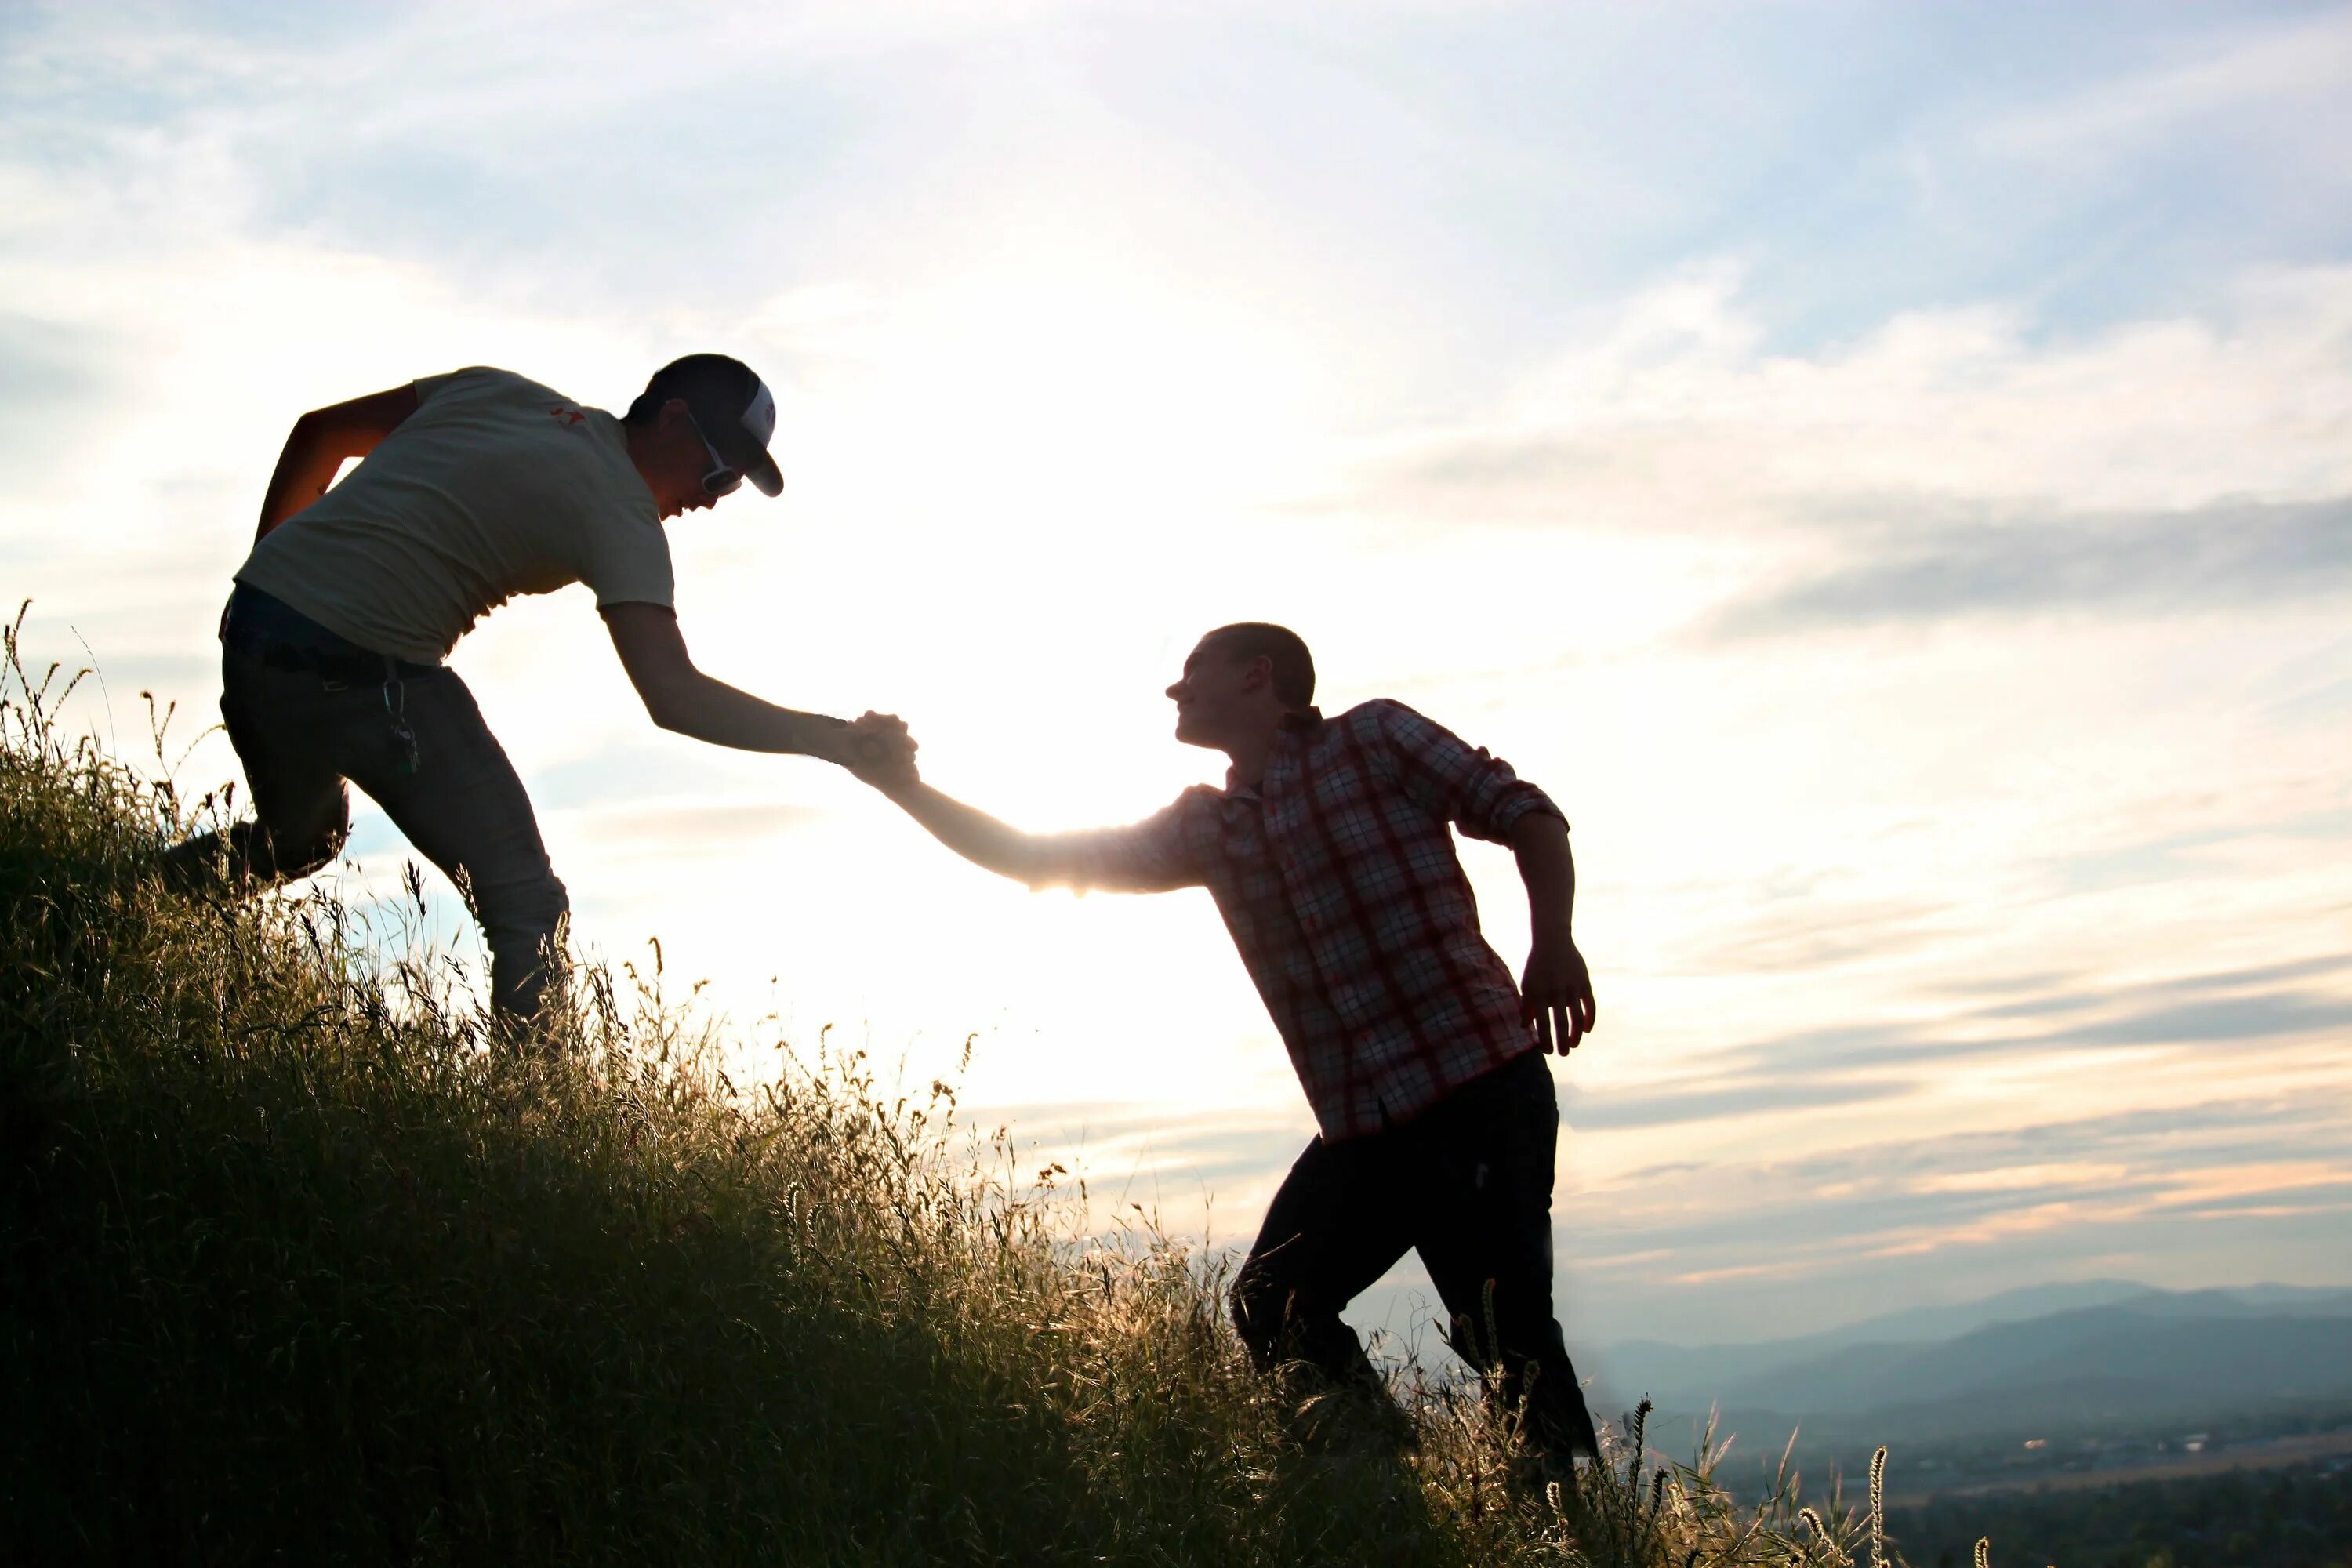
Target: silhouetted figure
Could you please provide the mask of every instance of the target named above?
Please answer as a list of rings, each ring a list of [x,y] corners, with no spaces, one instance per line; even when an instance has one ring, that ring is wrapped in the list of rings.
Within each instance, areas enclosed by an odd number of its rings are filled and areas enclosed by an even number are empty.
[[[510,597],[588,584],[627,673],[656,724],[719,745],[847,761],[855,748],[902,746],[903,726],[869,715],[856,724],[775,707],[698,671],[676,623],[667,519],[711,505],[749,479],[772,498],[783,482],[767,447],[776,420],[772,396],[749,367],[724,356],[698,353],[663,367],[620,420],[502,369],[467,368],[302,415],[289,437],[266,493],[256,545],[239,572],[221,624],[225,727],[246,769],[256,818],[173,847],[165,868],[179,886],[238,890],[312,873],[333,858],[349,833],[348,780],[375,799],[415,847],[463,889],[492,949],[492,1001],[508,1019],[534,1019],[569,908],[520,781],[446,656],[477,619]],[[338,485],[335,473],[351,458],[363,460]]]
[[[921,784],[912,759],[856,770],[950,848],[987,868],[1028,883],[1135,891],[1208,887],[1288,1050],[1320,1127],[1275,1197],[1232,1294],[1235,1326],[1260,1369],[1305,1361],[1343,1387],[1378,1384],[1341,1309],[1412,1247],[1420,1253],[1453,1321],[1455,1348],[1481,1369],[1501,1369],[1489,1393],[1513,1405],[1526,1397],[1529,1443],[1556,1458],[1597,1451],[1593,1427],[1553,1313],[1550,1205],[1559,1113],[1545,1052],[1567,1053],[1594,1024],[1590,973],[1570,933],[1575,879],[1564,818],[1548,796],[1495,759],[1398,702],[1375,700],[1327,721],[1312,705],[1315,669],[1304,642],[1280,626],[1244,623],[1203,637],[1172,686],[1178,741],[1224,752],[1232,764],[1223,789],[1199,785],[1134,826],[1056,836],[1025,835]],[[1485,941],[1448,826],[1514,847],[1530,899],[1534,941],[1522,987]]]

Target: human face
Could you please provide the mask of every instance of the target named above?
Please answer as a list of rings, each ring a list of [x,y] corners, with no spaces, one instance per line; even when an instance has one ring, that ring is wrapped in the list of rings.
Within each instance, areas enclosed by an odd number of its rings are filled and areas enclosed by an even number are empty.
[[[1176,705],[1175,738],[1183,742],[1215,749],[1235,732],[1252,707],[1255,689],[1264,681],[1251,679],[1260,660],[1236,660],[1218,647],[1214,638],[1206,638],[1197,645],[1184,663],[1180,679],[1166,689],[1166,694]]]
[[[708,509],[719,499],[708,480],[716,471],[730,472],[740,485],[740,474],[728,468],[702,434],[682,399],[672,399],[661,408],[640,470],[655,496],[660,516],[666,521],[687,511]]]

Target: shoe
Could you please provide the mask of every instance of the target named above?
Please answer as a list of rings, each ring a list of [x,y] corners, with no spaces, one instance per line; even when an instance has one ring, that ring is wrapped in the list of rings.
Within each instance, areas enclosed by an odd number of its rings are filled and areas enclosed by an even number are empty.
[[[1419,1434],[1412,1419],[1376,1376],[1369,1373],[1337,1383],[1319,1377],[1292,1412],[1291,1431],[1303,1448],[1313,1454],[1399,1458],[1420,1451]]]

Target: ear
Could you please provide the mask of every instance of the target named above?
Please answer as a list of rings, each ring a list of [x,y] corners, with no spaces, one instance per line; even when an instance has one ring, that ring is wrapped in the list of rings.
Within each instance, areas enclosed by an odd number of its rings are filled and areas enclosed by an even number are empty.
[[[1261,654],[1251,658],[1243,674],[1242,685],[1244,691],[1255,691],[1270,685],[1274,672],[1270,657]]]

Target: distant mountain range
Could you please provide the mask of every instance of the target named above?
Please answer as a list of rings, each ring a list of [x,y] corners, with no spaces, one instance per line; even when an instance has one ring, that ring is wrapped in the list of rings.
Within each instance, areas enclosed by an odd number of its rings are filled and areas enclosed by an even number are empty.
[[[1599,1410],[1614,1413],[1646,1394],[1665,1412],[1696,1413],[1719,1405],[1727,1426],[1778,1443],[1799,1423],[1821,1436],[1864,1433],[1895,1441],[1997,1436],[2019,1430],[2096,1431],[2338,1402],[2352,1408],[2352,1290],[2274,1286],[2174,1292],[2123,1281],[2095,1281],[2015,1290],[1959,1306],[1906,1310],[1811,1336],[1747,1344],[1685,1346],[1639,1340],[1604,1346],[1593,1359]]]

